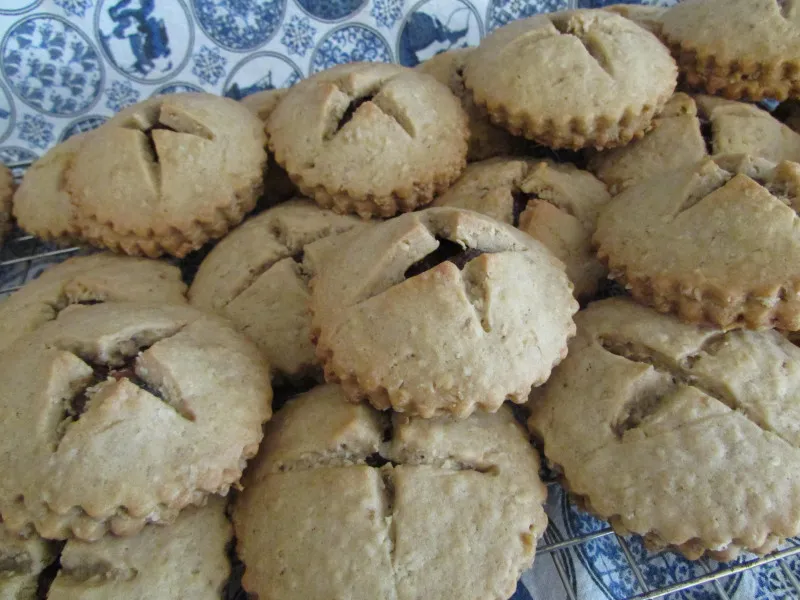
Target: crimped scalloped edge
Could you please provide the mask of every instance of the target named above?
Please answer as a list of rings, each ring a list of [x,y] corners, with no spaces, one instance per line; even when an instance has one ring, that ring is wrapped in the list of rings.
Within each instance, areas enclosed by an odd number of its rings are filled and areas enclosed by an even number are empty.
[[[330,209],[339,214],[356,214],[366,219],[374,217],[393,217],[399,213],[410,212],[428,204],[433,201],[434,197],[447,189],[461,174],[466,167],[467,142],[465,137],[462,152],[458,153],[459,158],[429,178],[415,181],[409,177],[409,183],[396,189],[387,195],[360,197],[350,194],[347,190],[335,188],[323,182],[317,182],[303,177],[300,173],[292,171],[287,163],[285,155],[274,153],[276,162],[288,173],[291,180],[304,195],[312,199],[323,208]]]
[[[589,119],[574,117],[564,122],[557,122],[552,118],[543,119],[522,110],[514,112],[501,103],[481,94],[475,88],[470,88],[475,104],[488,114],[491,122],[518,136],[522,136],[552,148],[578,150],[589,147],[599,150],[623,146],[634,140],[642,138],[652,127],[652,119],[661,112],[674,90],[674,85],[650,104],[646,104],[639,108],[626,107],[620,120],[607,115],[602,115]]]
[[[756,101],[771,98],[781,101],[791,98],[800,97],[800,60],[784,60],[771,63],[745,58],[727,62],[720,62],[717,56],[708,49],[702,49],[689,41],[672,38],[662,31],[661,37],[675,58],[680,70],[689,86],[703,89],[709,94],[720,95],[732,100],[744,100]]]
[[[215,209],[216,220],[192,219],[189,227],[183,230],[170,226],[167,234],[157,234],[151,229],[144,235],[121,227],[110,221],[100,222],[95,215],[82,209],[80,201],[73,197],[73,202],[76,208],[75,222],[80,232],[80,237],[92,245],[135,256],[143,256],[154,258],[167,254],[180,258],[199,248],[209,240],[220,238],[244,219],[245,215],[253,209],[263,189],[263,180],[259,179],[250,189],[235,191],[234,198],[228,206],[220,206]]]
[[[767,295],[764,290],[746,289],[725,291],[716,286],[693,284],[687,281],[664,275],[653,277],[635,272],[623,263],[613,260],[606,248],[601,244],[597,251],[598,260],[610,269],[608,278],[622,283],[637,302],[652,307],[659,312],[675,314],[684,322],[708,325],[712,324],[725,329],[745,328],[757,330],[777,328],[792,331],[800,330],[800,278],[774,287]]]
[[[723,549],[713,549],[700,538],[693,538],[683,543],[675,544],[665,541],[661,535],[654,531],[641,532],[631,531],[622,524],[622,518],[620,514],[605,515],[594,509],[588,496],[584,494],[579,494],[571,490],[568,481],[559,468],[558,481],[568,493],[571,501],[582,510],[604,520],[608,521],[617,535],[626,536],[632,533],[641,536],[647,549],[653,552],[658,552],[664,550],[672,550],[680,553],[689,560],[698,560],[705,557],[722,562],[727,562],[736,559],[742,551],[762,555],[772,552],[785,538],[778,537],[771,532],[766,532],[764,544],[758,547],[749,546],[732,537]]]
[[[260,428],[256,440],[243,446],[238,464],[235,468],[223,467],[207,472],[194,490],[184,492],[176,496],[175,501],[169,503],[157,502],[147,515],[134,516],[123,506],[117,506],[115,512],[106,518],[100,519],[89,516],[82,507],[75,506],[63,514],[52,510],[43,500],[39,504],[43,509],[37,514],[23,506],[20,510],[6,510],[3,514],[3,525],[10,531],[17,533],[35,531],[42,537],[49,539],[77,539],[90,542],[99,540],[107,534],[127,537],[136,535],[149,523],[166,524],[173,522],[184,508],[204,505],[209,495],[226,496],[232,486],[238,487],[248,460],[256,456],[263,434]]]
[[[449,415],[458,418],[466,418],[478,410],[495,413],[507,399],[516,404],[525,404],[528,400],[528,393],[515,399],[505,396],[497,402],[481,402],[463,403],[449,406],[431,407],[412,399],[402,399],[391,395],[385,386],[366,387],[356,372],[339,373],[333,367],[334,350],[321,341],[321,327],[313,322],[314,314],[312,309],[312,341],[318,358],[323,367],[324,375],[327,382],[340,384],[348,399],[355,404],[366,400],[377,410],[392,410],[396,412],[427,418]],[[576,330],[574,324],[557,356],[548,370],[532,383],[531,389],[545,383],[556,366],[567,357],[569,339],[575,336]]]

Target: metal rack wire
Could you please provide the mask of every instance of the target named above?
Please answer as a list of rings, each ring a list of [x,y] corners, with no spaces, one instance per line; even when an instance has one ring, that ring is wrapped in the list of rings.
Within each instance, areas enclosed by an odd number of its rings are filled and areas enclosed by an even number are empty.
[[[699,562],[704,573],[665,585],[654,585],[647,580],[634,557],[628,539],[615,534],[609,525],[599,530],[580,535],[567,536],[554,535],[549,528],[537,547],[537,557],[550,556],[554,558],[553,564],[564,586],[566,597],[572,600],[578,600],[563,567],[564,560],[557,560],[593,541],[612,536],[618,541],[626,561],[642,591],[637,595],[627,596],[624,600],[649,600],[670,596],[680,598],[679,593],[710,584],[720,600],[731,600],[721,582],[726,578],[773,563],[778,563],[785,579],[793,588],[785,598],[800,598],[800,577],[787,563],[787,559],[796,556],[800,557],[800,539],[789,540],[786,546],[766,556],[745,558],[734,564],[724,565],[705,560]],[[78,247],[59,248],[15,230],[5,242],[0,253],[0,299],[18,289],[50,264],[58,262],[82,251]],[[30,163],[18,163],[9,165],[18,181]],[[226,597],[239,599],[246,597],[240,589],[227,591]],[[559,483],[549,480],[547,484],[552,493]]]

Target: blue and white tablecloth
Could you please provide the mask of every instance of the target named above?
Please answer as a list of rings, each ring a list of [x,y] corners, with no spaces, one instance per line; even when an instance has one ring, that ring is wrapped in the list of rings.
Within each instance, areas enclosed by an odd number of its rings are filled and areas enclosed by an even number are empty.
[[[76,133],[96,127],[121,108],[154,95],[191,90],[205,90],[239,98],[259,90],[286,86],[335,64],[351,61],[395,61],[411,67],[445,49],[476,45],[488,32],[514,19],[542,12],[578,7],[595,7],[614,2],[606,0],[63,0],[0,0],[0,160],[10,164],[35,158],[52,145]],[[610,535],[564,550],[538,556],[534,568],[524,575],[513,600],[548,600],[625,598],[643,593],[638,574],[654,589],[703,574],[715,564],[691,563],[671,553],[648,555],[638,537],[629,538],[629,552],[640,573],[632,571],[617,537]],[[715,600],[726,596],[734,600],[778,600],[798,597],[791,578],[800,579],[800,558],[794,557],[779,565],[774,563],[669,597],[678,600]],[[553,543],[607,527],[571,506],[557,486],[552,487],[548,510],[551,520],[545,542]],[[8,275],[30,280],[48,263],[39,261],[23,275],[10,268]]]

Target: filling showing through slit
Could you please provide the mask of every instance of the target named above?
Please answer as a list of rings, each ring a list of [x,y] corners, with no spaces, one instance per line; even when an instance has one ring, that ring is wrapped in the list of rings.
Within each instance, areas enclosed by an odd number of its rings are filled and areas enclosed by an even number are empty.
[[[705,119],[700,119],[700,132],[705,144],[706,152],[710,157],[714,154],[713,141],[713,132],[712,123]]]
[[[475,258],[485,253],[484,251],[472,248],[466,248],[455,242],[437,236],[436,239],[439,245],[435,250],[410,266],[405,272],[404,277],[408,279],[432,269],[443,262],[452,262],[461,271],[466,264]]]
[[[177,130],[160,123],[157,123],[151,127],[142,131],[145,137],[148,151],[153,158],[154,162],[159,162],[159,158],[153,135],[154,130],[163,130],[178,133]]]
[[[514,227],[519,227],[520,221],[520,217],[527,207],[529,202],[532,200],[538,199],[538,195],[524,192],[518,189],[511,192],[513,201],[512,208],[512,223]]]
[[[363,97],[352,100],[339,121],[334,134],[339,132],[347,123],[351,121],[355,113],[362,104],[373,100],[374,95],[368,95]]]

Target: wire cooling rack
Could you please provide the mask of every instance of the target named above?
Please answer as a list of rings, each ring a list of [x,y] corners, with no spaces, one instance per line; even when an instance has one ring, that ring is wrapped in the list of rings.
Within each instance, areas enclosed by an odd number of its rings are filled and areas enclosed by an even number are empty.
[[[698,562],[700,574],[696,574],[698,570],[687,571],[685,578],[679,575],[666,584],[657,584],[646,577],[640,561],[636,560],[630,537],[619,536],[606,524],[588,533],[576,535],[568,535],[556,530],[552,522],[537,546],[535,569],[544,557],[551,557],[553,566],[564,586],[564,598],[571,600],[582,600],[575,590],[574,577],[565,566],[569,562],[569,554],[578,551],[583,547],[605,538],[616,539],[629,569],[633,574],[638,592],[633,595],[620,594],[612,592],[611,597],[620,600],[649,600],[666,597],[677,599],[701,597],[707,599],[732,600],[722,583],[729,577],[770,565],[778,565],[781,584],[777,594],[763,597],[767,598],[800,599],[800,574],[787,561],[793,557],[800,559],[800,539],[787,540],[776,552],[760,557],[749,555],[732,564],[723,564],[704,559]],[[34,278],[49,266],[81,252],[80,247],[58,248],[15,229],[7,238],[0,253],[0,300]],[[224,593],[227,599],[244,600],[246,596],[236,583],[232,582]],[[30,163],[16,163],[8,165],[18,182]],[[564,493],[555,480],[546,481],[551,496]],[[702,596],[683,593],[704,588]],[[240,569],[234,569],[235,574],[241,575]]]

